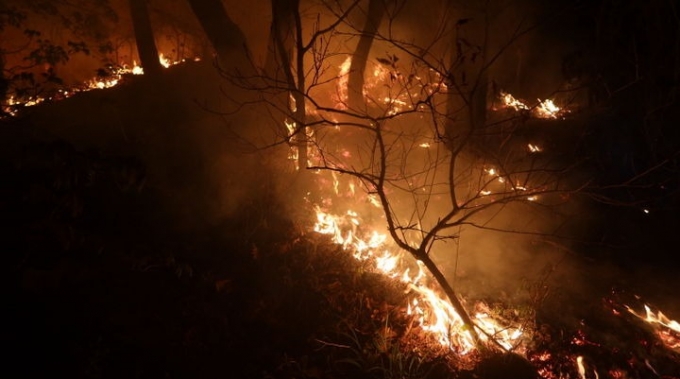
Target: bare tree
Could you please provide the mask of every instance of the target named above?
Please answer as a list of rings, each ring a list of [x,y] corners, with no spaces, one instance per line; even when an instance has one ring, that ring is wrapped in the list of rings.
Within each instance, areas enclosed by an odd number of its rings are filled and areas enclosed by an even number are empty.
[[[288,138],[298,149],[297,164],[300,169],[322,170],[358,179],[369,197],[382,209],[387,232],[397,246],[423,264],[443,290],[469,331],[478,339],[478,333],[487,334],[470,316],[459,295],[435,261],[433,252],[445,242],[457,240],[462,226],[502,231],[540,234],[532,230],[511,229],[494,224],[495,216],[511,203],[526,208],[548,208],[560,204],[567,195],[578,193],[587,183],[567,180],[567,174],[577,163],[554,161],[530,148],[511,132],[541,104],[523,105],[522,112],[507,111],[492,113],[489,99],[499,94],[489,91],[490,73],[498,58],[516,41],[534,27],[520,21],[497,41],[489,41],[493,16],[502,13],[488,4],[482,9],[459,9],[450,1],[429,13],[433,21],[426,29],[427,35],[415,39],[401,23],[413,21],[404,15],[404,9],[418,5],[406,2],[402,6],[387,8],[382,1],[372,0],[369,4],[369,19],[363,27],[354,27],[347,17],[358,8],[356,1],[345,7],[341,2],[323,3],[316,16],[304,13],[304,18],[316,20],[310,24],[303,24],[300,8],[293,12],[294,43],[292,49],[284,43],[282,31],[276,27],[278,64],[284,79],[264,75],[265,86],[251,89],[286,92],[291,100],[290,104],[273,104],[284,110],[290,130]],[[329,66],[336,58],[358,53],[357,68],[347,74],[339,74]],[[363,80],[367,64],[361,62],[373,48],[384,51],[371,65],[371,82]],[[342,42],[329,39],[335,35],[358,42],[354,51],[345,51]],[[353,92],[357,95],[349,104],[342,94]],[[321,22],[320,12],[333,16]],[[354,79],[347,91],[347,76]]]
[[[355,50],[351,57],[351,64],[349,69],[347,90],[348,92],[348,106],[352,109],[356,109],[364,105],[363,97],[364,79],[366,69],[369,55],[373,41],[385,13],[388,5],[384,0],[369,0],[368,10],[364,13],[366,14],[364,26]]]
[[[138,52],[141,63],[146,75],[156,79],[161,74],[162,66],[159,60],[159,56],[149,15],[146,0],[130,0],[129,3]]]
[[[188,0],[195,15],[199,21],[208,39],[214,48],[218,63],[221,69],[228,71],[236,70],[244,73],[252,67],[249,64],[249,53],[244,34],[236,23],[230,18],[221,1],[217,0]]]

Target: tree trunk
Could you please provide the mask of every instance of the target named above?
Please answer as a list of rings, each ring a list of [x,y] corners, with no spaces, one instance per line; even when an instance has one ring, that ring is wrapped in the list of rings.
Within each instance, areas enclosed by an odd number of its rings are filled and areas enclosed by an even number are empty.
[[[188,0],[193,11],[215,51],[218,65],[221,70],[232,73],[249,74],[252,69],[249,58],[250,56],[245,36],[241,30],[228,15],[220,0]]]
[[[5,67],[5,56],[4,51],[0,50],[0,116],[4,115],[3,105],[7,102],[7,93],[9,89],[9,80],[5,77],[4,73]]]
[[[295,19],[294,15],[298,8],[297,0],[271,0],[272,18],[266,56],[264,64],[264,74],[269,87],[273,87],[274,91],[270,91],[267,102],[271,104],[270,111],[275,119],[280,120],[292,117],[293,108],[290,103],[291,92],[296,86],[292,68],[295,43]],[[280,121],[282,133],[288,133],[287,129],[283,127],[283,121]],[[296,104],[300,98],[294,98]]]
[[[146,0],[129,0],[130,8],[137,48],[141,66],[144,70],[145,75],[156,78],[160,76],[162,68],[154,38],[153,31],[147,7]]]
[[[264,68],[268,78],[272,79],[279,83],[286,85],[287,76],[282,66],[283,62],[281,58],[281,54],[285,53],[288,57],[292,57],[293,51],[295,44],[295,19],[294,15],[298,10],[299,0],[271,0],[272,16],[272,20],[266,58]]]
[[[299,0],[272,0],[272,25],[271,25],[269,46],[265,63],[265,72],[268,80],[274,88],[283,89],[274,91],[274,96],[269,100],[277,104],[279,109],[286,109],[286,114],[281,116],[295,120],[296,127],[291,138],[290,143],[298,149],[297,165],[300,173],[304,172],[307,166],[307,127],[306,100],[304,94],[306,85],[304,63],[304,51],[302,45],[302,27],[299,12]],[[289,103],[292,97],[293,103]]]
[[[365,72],[369,54],[373,41],[385,12],[385,5],[383,0],[370,0],[367,17],[360,38],[353,55],[348,76],[348,103],[349,109],[359,111],[365,108],[363,92],[365,77]]]
[[[458,298],[456,293],[444,275],[426,252],[422,250],[418,250],[414,255],[416,259],[420,260],[425,266],[440,286],[450,301],[453,307],[460,317],[465,327],[469,329],[471,335],[477,347],[482,348],[483,346],[480,342],[478,333],[474,323],[461,302]]]

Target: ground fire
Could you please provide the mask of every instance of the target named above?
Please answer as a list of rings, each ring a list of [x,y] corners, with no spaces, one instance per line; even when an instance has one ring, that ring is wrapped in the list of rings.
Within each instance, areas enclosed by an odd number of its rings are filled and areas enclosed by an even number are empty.
[[[667,317],[660,311],[653,312],[648,305],[644,305],[645,314],[640,314],[614,297],[604,300],[605,305],[599,312],[607,313],[613,323],[646,334],[645,330],[653,331],[640,341],[626,341],[624,346],[593,341],[585,332],[579,329],[573,337],[562,336],[563,341],[542,341],[548,336],[537,333],[539,329],[533,319],[510,319],[501,317],[498,311],[493,312],[482,302],[467,305],[485,343],[527,357],[536,367],[541,377],[548,379],[557,378],[618,378],[653,377],[658,374],[651,361],[659,360],[666,371],[678,362],[680,350],[680,325]],[[316,220],[313,226],[315,232],[327,235],[358,260],[371,262],[375,271],[403,284],[404,291],[410,294],[410,300],[405,312],[417,322],[418,327],[432,335],[433,339],[457,356],[465,356],[475,352],[477,348],[470,334],[463,326],[459,316],[418,261],[414,261],[389,243],[389,237],[382,232],[362,224],[362,217],[351,209],[340,215],[332,215],[315,206]],[[639,355],[634,352],[645,345],[668,350],[659,354],[649,350]],[[669,378],[678,376],[677,370],[671,369]],[[624,311],[636,317],[627,319]],[[504,313],[513,314],[512,309],[506,309]],[[606,332],[616,333],[615,329]]]
[[[667,124],[676,117],[677,72],[665,60],[679,43],[677,10],[660,0],[652,1],[666,13],[640,5],[624,11],[603,0],[595,6],[572,1],[480,5],[405,1],[267,1],[244,4],[229,0],[129,1],[103,0],[95,7],[83,0],[48,7],[40,1],[13,1],[0,7],[0,35],[14,33],[0,44],[3,156],[0,173],[8,179],[0,204],[6,227],[10,300],[12,359],[34,353],[43,364],[15,368],[27,376],[49,373],[91,377],[214,377],[309,378],[602,379],[680,378],[680,318],[675,289],[655,280],[658,271],[677,283],[669,260],[646,264],[648,256],[676,237],[662,231],[676,224],[679,146]],[[81,55],[104,62],[92,78],[76,84],[61,80],[71,58]],[[61,41],[51,29],[57,21],[69,34]],[[659,25],[639,34],[630,25]]]
[[[374,225],[363,225],[361,214],[349,209],[343,214],[330,214],[317,203],[312,209],[316,218],[311,231],[329,236],[333,242],[341,246],[357,260],[369,262],[375,271],[400,283],[410,299],[404,311],[425,332],[432,336],[432,340],[460,358],[470,355],[473,362],[478,348],[471,333],[467,330],[459,315],[439,289],[437,284],[420,262],[401,251],[390,242],[390,237]],[[503,317],[482,301],[466,304],[475,322],[475,326],[485,345],[521,355],[530,360],[543,378],[595,378],[604,377],[619,378],[646,377],[645,371],[658,374],[649,359],[632,355],[593,341],[581,331],[565,344],[549,345],[545,351],[537,340],[535,320]],[[654,333],[648,336],[657,340],[639,341],[644,344],[659,344],[668,349],[671,357],[680,353],[680,323],[670,319],[660,311],[653,312],[649,305],[644,305],[644,314],[627,305],[608,299],[612,317],[622,317],[622,311],[636,316],[627,320],[628,328],[644,330],[646,324]],[[505,92],[501,92],[499,99],[504,109],[527,113],[536,118],[555,119],[564,117],[569,111],[556,106],[551,99],[540,100],[533,106],[529,106]],[[134,61],[130,69],[125,64],[108,79],[94,79],[83,86],[63,91],[64,97],[95,89],[104,89],[116,86],[125,74],[143,75],[143,70]],[[354,196],[361,185],[341,180],[334,172],[331,179],[333,192],[322,196],[342,197],[341,192]],[[595,347],[598,355],[606,355],[611,348],[613,355],[627,355],[625,367],[618,366],[606,367],[611,362],[593,363],[587,352]],[[390,76],[389,72],[376,63],[371,78],[364,89],[364,95],[368,95],[370,90],[381,87],[380,83]],[[346,102],[346,74],[351,60],[347,59],[340,68],[338,107]],[[389,107],[388,114],[393,115],[401,111],[406,102],[384,96],[382,102]],[[487,167],[482,171],[496,182],[503,184],[508,180],[493,167]],[[50,99],[37,98],[15,105],[10,98],[11,115],[16,116],[15,106],[33,106]],[[310,166],[321,154],[310,147],[308,153]],[[543,151],[537,144],[527,144],[530,154]],[[297,164],[297,147],[292,146],[289,159]],[[182,62],[168,62],[161,54],[159,58],[166,68]],[[288,133],[295,133],[295,124],[286,121]],[[380,204],[373,199],[373,208],[367,212],[379,212]],[[518,191],[528,191],[519,183],[513,186]],[[492,190],[485,189],[480,192],[485,196],[493,195]],[[314,134],[308,130],[307,139],[313,140]],[[430,148],[430,143],[421,143],[420,148]],[[537,195],[525,197],[530,201],[537,200]],[[513,314],[513,309],[504,309],[502,313]],[[414,95],[401,94],[406,99]],[[329,199],[320,203],[334,203]],[[341,190],[342,182],[348,187]]]

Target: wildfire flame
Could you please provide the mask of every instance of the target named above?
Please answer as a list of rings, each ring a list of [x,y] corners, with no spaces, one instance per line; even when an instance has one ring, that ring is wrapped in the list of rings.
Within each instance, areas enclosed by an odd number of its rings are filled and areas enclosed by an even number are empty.
[[[675,350],[680,352],[680,322],[671,319],[659,310],[655,313],[650,306],[645,304],[644,306],[645,314],[638,313],[629,306],[625,306],[630,313],[653,326],[658,337],[669,349]]]
[[[538,103],[532,106],[531,106],[524,102],[515,98],[512,94],[501,91],[500,96],[501,103],[503,108],[508,108],[513,109],[516,111],[523,111],[530,112],[533,117],[545,119],[555,119],[562,116],[566,111],[556,105],[552,99],[544,99],[546,100],[537,99]]]
[[[57,98],[67,98],[77,93],[98,89],[104,89],[114,87],[121,83],[124,75],[144,75],[143,68],[134,61],[131,68],[124,64],[117,68],[111,70],[111,75],[105,78],[97,77],[85,82],[83,86],[76,87],[65,90],[59,90],[56,97],[31,97],[20,100],[11,95],[7,100],[6,106],[3,109],[4,112],[12,116],[16,116],[20,107],[28,107],[36,105],[45,101],[55,100]],[[159,57],[160,64],[166,68],[183,62],[181,61],[171,61],[160,52]],[[199,61],[201,58],[195,58],[194,61]]]
[[[446,298],[440,294],[419,261],[409,260],[410,256],[390,248],[388,235],[375,230],[365,232],[357,212],[349,210],[343,215],[333,215],[324,211],[318,205],[315,209],[316,221],[312,229],[316,232],[331,236],[332,241],[351,253],[358,260],[371,262],[375,271],[404,284],[406,289],[413,295],[407,306],[406,313],[414,317],[420,327],[431,335],[442,345],[461,355],[465,355],[475,350],[476,346],[471,331],[465,327],[461,317]],[[522,351],[524,331],[520,326],[508,326],[493,317],[489,308],[483,303],[478,303],[471,315],[476,326],[481,331],[480,338],[484,341],[489,341],[489,336],[507,350]],[[415,267],[415,274],[411,273]]]
[[[348,90],[349,72],[351,65],[352,58],[349,55],[345,60],[340,66],[340,69],[338,74],[336,107],[339,109],[347,109],[348,95]]]

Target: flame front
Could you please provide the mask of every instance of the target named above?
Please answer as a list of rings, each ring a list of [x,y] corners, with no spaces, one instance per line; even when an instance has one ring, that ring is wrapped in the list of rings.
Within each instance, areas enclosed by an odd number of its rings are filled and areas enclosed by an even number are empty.
[[[36,105],[45,101],[49,101],[69,97],[76,93],[99,89],[104,89],[114,87],[120,84],[125,75],[144,75],[143,68],[133,61],[132,68],[125,64],[110,70],[110,77],[97,77],[85,82],[84,85],[71,88],[67,90],[59,90],[56,97],[30,97],[19,100],[12,96],[7,99],[7,104],[3,109],[4,112],[12,116],[16,116],[18,112],[18,107],[28,107]],[[171,61],[161,53],[159,56],[159,61],[163,67],[167,68],[177,64],[182,63],[182,61]],[[199,61],[201,58],[194,58],[194,61]]]
[[[650,306],[645,304],[644,307],[645,315],[638,313],[628,306],[625,307],[629,312],[644,321],[650,324],[654,329],[658,338],[662,341],[664,345],[670,349],[680,352],[680,322],[670,319],[663,313],[660,310],[655,313]]]
[[[375,230],[364,232],[359,215],[351,210],[340,216],[324,212],[320,207],[316,207],[316,221],[313,228],[315,232],[331,236],[332,241],[351,253],[357,260],[370,262],[375,271],[405,284],[405,290],[412,294],[405,313],[414,317],[420,327],[433,336],[436,341],[460,355],[465,355],[475,350],[474,338],[470,330],[466,328],[461,318],[449,301],[436,290],[432,280],[423,268],[422,263],[409,258],[410,256],[389,248],[389,235]],[[484,303],[478,303],[472,317],[482,340],[487,341],[492,338],[507,350],[521,351],[523,331],[520,327],[504,325],[492,317],[489,309]],[[415,268],[415,274],[411,273]]]

